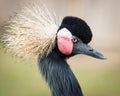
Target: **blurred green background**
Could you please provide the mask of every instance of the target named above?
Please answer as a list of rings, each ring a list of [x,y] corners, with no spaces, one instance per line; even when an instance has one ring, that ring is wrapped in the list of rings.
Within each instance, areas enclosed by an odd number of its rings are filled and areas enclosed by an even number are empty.
[[[78,55],[71,58],[68,61],[69,64],[76,76],[82,88],[84,95],[85,96],[120,96],[120,10],[120,0],[43,0],[49,9],[54,9],[58,16],[63,17],[67,15],[70,15],[79,17],[84,19],[88,24],[91,28],[93,32],[93,39],[90,45],[99,50],[106,55],[107,59],[108,60],[100,60],[86,56],[82,55]],[[6,51],[2,48],[3,44],[1,42],[0,44],[0,96],[50,96],[50,91],[47,85],[44,80],[40,74],[37,63],[37,60],[25,60],[14,57],[5,52]],[[22,6],[24,0],[0,0],[0,24],[1,28],[12,14],[16,7],[20,9],[22,7],[17,5],[17,4],[21,4]],[[0,30],[0,34],[4,33]]]

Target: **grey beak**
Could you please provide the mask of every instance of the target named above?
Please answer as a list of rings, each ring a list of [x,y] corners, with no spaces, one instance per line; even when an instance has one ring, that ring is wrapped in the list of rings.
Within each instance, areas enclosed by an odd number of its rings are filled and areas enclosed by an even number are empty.
[[[88,53],[86,50],[87,53],[85,54],[99,59],[106,59],[106,57],[100,52],[96,50],[91,48],[92,49],[88,49]]]
[[[106,57],[100,52],[92,48],[88,45],[81,42],[79,42],[81,43],[76,45],[76,48],[72,49],[77,52],[74,53],[85,54],[99,59],[106,59]]]

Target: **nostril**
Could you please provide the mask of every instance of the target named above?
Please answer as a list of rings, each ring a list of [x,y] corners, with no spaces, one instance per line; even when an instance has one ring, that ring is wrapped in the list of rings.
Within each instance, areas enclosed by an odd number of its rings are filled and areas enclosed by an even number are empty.
[[[89,49],[89,51],[93,51],[93,49]]]

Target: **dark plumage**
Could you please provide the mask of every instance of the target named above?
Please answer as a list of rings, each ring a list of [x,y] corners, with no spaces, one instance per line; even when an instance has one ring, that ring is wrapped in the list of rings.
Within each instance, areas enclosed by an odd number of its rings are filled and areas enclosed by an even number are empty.
[[[83,96],[81,89],[77,80],[74,75],[69,66],[63,58],[63,56],[62,58],[60,54],[59,56],[55,50],[54,50],[46,57],[41,59],[41,57],[39,57],[38,61],[39,67],[41,71],[42,74],[49,85],[50,87],[51,92],[51,96]]]
[[[83,20],[77,17],[67,16],[65,17],[64,18],[59,29],[59,30],[65,27],[66,28],[73,34],[71,35],[74,35],[81,39],[83,42],[83,43],[87,43],[86,44],[90,42],[92,38],[92,33],[90,28],[87,23]]]

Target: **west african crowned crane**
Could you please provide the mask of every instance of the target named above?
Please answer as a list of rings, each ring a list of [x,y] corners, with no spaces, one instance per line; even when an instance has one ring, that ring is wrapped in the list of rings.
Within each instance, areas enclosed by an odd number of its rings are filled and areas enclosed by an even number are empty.
[[[79,84],[77,80],[66,61],[66,59],[77,54],[84,54],[97,58],[101,59],[105,59],[105,57],[99,52],[92,48],[88,45],[92,38],[92,33],[90,28],[85,21],[77,17],[69,16],[64,17],[61,24],[60,24],[56,18],[56,15],[52,14],[45,6],[40,6],[43,4],[35,3],[31,3],[27,5],[26,5],[14,16],[9,20],[7,25],[5,27],[5,31],[3,36],[3,40],[8,50],[9,51],[15,55],[22,57],[37,56],[38,58],[38,64],[41,72],[46,81],[50,87],[51,92],[51,96],[83,96],[83,94]]]

